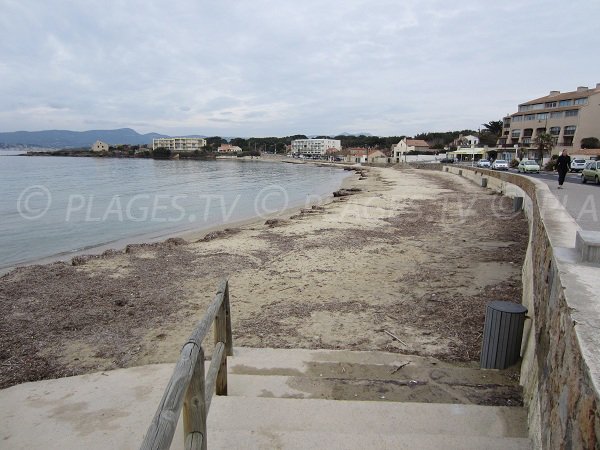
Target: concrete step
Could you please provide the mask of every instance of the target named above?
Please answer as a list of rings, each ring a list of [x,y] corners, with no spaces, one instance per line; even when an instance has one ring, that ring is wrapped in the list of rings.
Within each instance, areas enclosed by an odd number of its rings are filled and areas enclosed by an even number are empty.
[[[517,372],[513,371],[481,370],[474,363],[455,365],[430,358],[381,352],[356,352],[324,350],[294,350],[234,348],[234,357],[228,359],[230,395],[269,397],[308,398],[321,398],[343,400],[375,400],[402,401],[517,406],[521,405],[522,390],[516,381]]]
[[[314,398],[336,400],[377,401],[444,403],[485,405],[494,406],[520,406],[520,388],[500,387],[493,385],[451,385],[440,382],[414,380],[410,378],[394,380],[368,379],[351,379],[323,377],[319,378],[304,376],[267,376],[228,374],[228,395],[233,396],[276,398]]]
[[[315,377],[305,375],[306,351],[290,351],[289,358],[280,351],[260,351],[236,349],[236,355],[228,362],[232,371],[243,366],[262,369],[300,368],[295,376],[231,374],[229,382],[230,397],[214,397],[208,419],[209,433],[209,448],[349,448],[528,448],[525,409],[453,404],[404,403],[383,401],[336,401],[307,397],[307,389],[293,383],[312,382]],[[24,384],[0,391],[0,447],[15,449],[101,449],[105,448],[126,449],[138,447],[154,414],[173,369],[174,364],[160,364]],[[308,351],[312,354],[310,362],[341,362],[347,364],[365,360],[368,364],[392,367],[399,356],[384,355],[381,359],[369,354],[354,354]],[[182,433],[180,421],[173,448],[182,448]],[[288,396],[292,388],[301,399],[267,397]]]
[[[367,449],[390,450],[437,450],[441,449],[454,450],[527,450],[531,448],[529,440],[521,438],[499,438],[472,436],[467,438],[460,436],[412,434],[388,435],[365,432],[346,433],[300,432],[291,431],[283,432],[263,430],[256,431],[239,431],[217,432],[208,436],[208,448],[228,450],[269,449],[301,450],[312,449],[345,450],[363,450]]]
[[[470,405],[353,401],[337,401],[312,399],[256,398],[234,397],[215,397],[216,404],[211,408],[209,422],[212,430],[250,430],[297,431],[355,433],[360,430],[388,435],[403,434],[450,435],[459,436],[508,437],[522,438],[527,436],[525,409],[519,408]]]

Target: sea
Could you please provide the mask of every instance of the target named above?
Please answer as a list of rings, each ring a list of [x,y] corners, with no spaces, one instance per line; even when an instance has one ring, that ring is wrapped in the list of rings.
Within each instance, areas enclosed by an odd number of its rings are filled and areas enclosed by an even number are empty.
[[[0,270],[4,272],[14,266],[60,259],[87,252],[97,253],[99,249],[122,248],[129,243],[151,242],[194,231],[202,231],[255,218],[262,219],[277,217],[289,209],[315,204],[326,200],[337,190],[348,173],[337,168],[256,160],[218,160],[214,161],[42,156],[24,156],[22,151],[2,150],[0,156]]]

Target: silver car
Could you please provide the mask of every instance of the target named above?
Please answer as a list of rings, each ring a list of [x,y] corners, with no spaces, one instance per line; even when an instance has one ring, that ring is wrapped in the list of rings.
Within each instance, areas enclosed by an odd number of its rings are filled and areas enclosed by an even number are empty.
[[[508,167],[508,163],[506,160],[502,160],[496,159],[492,164],[492,169],[495,170],[508,170],[509,166]]]

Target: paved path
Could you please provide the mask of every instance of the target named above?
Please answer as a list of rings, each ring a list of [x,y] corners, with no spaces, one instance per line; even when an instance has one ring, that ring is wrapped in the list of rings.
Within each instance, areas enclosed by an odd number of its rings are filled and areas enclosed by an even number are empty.
[[[567,176],[562,189],[558,189],[558,175],[555,173],[544,172],[539,174],[528,174],[527,176],[537,178],[547,183],[550,189],[583,230],[600,231],[600,187],[592,183],[582,184],[580,174],[570,173]],[[516,172],[516,170],[511,170],[511,172]]]

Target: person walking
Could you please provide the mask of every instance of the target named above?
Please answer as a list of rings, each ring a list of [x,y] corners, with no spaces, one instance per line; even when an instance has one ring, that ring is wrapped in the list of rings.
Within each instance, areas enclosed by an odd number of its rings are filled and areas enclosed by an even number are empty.
[[[570,168],[571,164],[571,159],[567,152],[565,148],[561,154],[556,161],[555,170],[557,170],[559,175],[558,182],[559,184],[558,189],[562,189],[563,184],[566,176]]]

